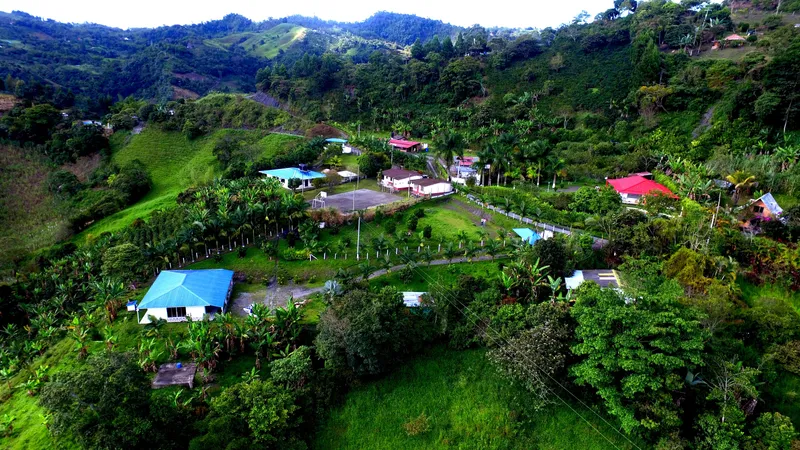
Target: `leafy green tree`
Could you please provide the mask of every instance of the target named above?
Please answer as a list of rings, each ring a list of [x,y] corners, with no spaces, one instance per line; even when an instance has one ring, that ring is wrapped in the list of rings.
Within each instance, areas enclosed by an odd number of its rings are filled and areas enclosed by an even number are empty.
[[[144,264],[144,257],[141,250],[135,245],[130,243],[124,243],[107,249],[104,253],[102,259],[102,270],[105,275],[112,278],[116,278],[124,280],[136,279]]]
[[[293,392],[268,380],[253,379],[249,382],[241,382],[226,389],[211,401],[209,416],[199,425],[204,434],[190,443],[190,449],[216,448],[221,449],[243,449],[256,447],[268,449],[306,449],[306,445],[298,435],[302,422],[296,396]]]
[[[313,374],[313,366],[311,358],[311,351],[310,347],[304,346],[300,346],[286,357],[278,359],[272,362],[270,368],[270,373],[273,380],[279,383],[283,383],[288,387],[294,389],[299,389],[303,387]]]
[[[63,200],[71,198],[75,194],[80,191],[83,187],[78,178],[73,173],[66,170],[57,170],[48,174],[47,181],[48,190],[58,198]]]
[[[620,195],[611,186],[605,186],[599,189],[583,186],[573,196],[572,202],[570,203],[569,208],[575,211],[587,212],[593,214],[605,215],[619,210],[622,204]]]
[[[794,426],[789,418],[776,412],[774,413],[766,412],[759,416],[755,422],[749,436],[750,440],[744,444],[747,450],[788,450],[792,448],[792,442],[797,436]]]
[[[380,171],[391,168],[391,163],[388,157],[384,153],[366,152],[361,155],[358,159],[359,169],[361,175],[368,177],[375,177]]]
[[[418,37],[412,46],[410,50],[412,58],[420,60],[424,58],[426,54],[424,47],[421,42]]]
[[[427,340],[424,329],[417,316],[408,314],[401,297],[395,288],[385,288],[379,292],[354,290],[333,300],[328,309],[322,314],[319,325],[319,333],[315,341],[318,353],[325,361],[325,366],[338,371],[351,371],[359,376],[381,374]]]
[[[555,388],[555,380],[562,379],[566,371],[566,363],[569,356],[569,343],[573,330],[568,310],[563,304],[557,305],[544,303],[532,306],[528,310],[530,328],[525,329],[510,339],[494,342],[492,335],[488,336],[488,340],[498,345],[486,355],[506,377],[526,388],[533,396],[529,400],[533,409],[539,409],[554,401],[551,391]]]
[[[537,241],[534,245],[531,255],[528,259],[530,262],[537,258],[541,266],[549,267],[549,273],[556,277],[560,277],[565,275],[566,268],[568,261],[565,243],[560,239],[555,237],[550,239]]]
[[[577,341],[571,351],[582,359],[569,369],[577,384],[592,386],[603,400],[609,413],[616,417],[626,432],[649,430],[669,431],[681,426],[680,409],[673,400],[673,394],[683,389],[685,372],[701,365],[706,333],[702,330],[696,313],[677,302],[679,291],[677,286],[666,284],[659,288],[658,294],[645,293],[629,299],[613,290],[605,290],[592,283],[586,283],[576,291],[576,302],[571,312],[577,323],[575,334]]]
[[[101,355],[92,355],[85,365],[74,371],[59,372],[42,388],[39,403],[52,414],[49,429],[54,436],[70,436],[85,448],[156,448],[167,447],[174,438],[173,444],[185,437],[181,430],[167,430],[172,426],[178,425],[170,411],[151,409],[150,400],[150,381],[147,375],[139,369],[133,355],[111,352]]]
[[[446,36],[442,41],[441,52],[442,56],[446,59],[452,58],[455,54],[455,49],[451,40],[450,36]]]
[[[121,193],[126,204],[131,204],[136,202],[149,192],[151,185],[150,177],[143,163],[138,160],[134,160],[120,169],[118,173],[109,178],[109,183],[112,188]]]
[[[48,141],[55,130],[55,126],[61,121],[61,113],[50,104],[39,104],[25,109],[17,116],[12,115],[4,118],[4,122],[8,123],[8,129],[11,139],[23,142],[31,142],[35,144],[43,144]]]

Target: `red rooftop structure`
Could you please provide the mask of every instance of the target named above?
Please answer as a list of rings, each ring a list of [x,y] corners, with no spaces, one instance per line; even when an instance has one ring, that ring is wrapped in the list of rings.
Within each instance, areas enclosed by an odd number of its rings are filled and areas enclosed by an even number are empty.
[[[639,204],[644,196],[651,193],[662,193],[677,199],[677,196],[673,193],[665,186],[639,175],[636,175],[618,179],[608,179],[607,184],[611,186],[620,194],[623,203],[628,204]]]
[[[401,139],[390,139],[388,143],[391,146],[401,150],[402,151],[408,151],[415,152],[419,151],[421,147],[421,143],[413,141]]]

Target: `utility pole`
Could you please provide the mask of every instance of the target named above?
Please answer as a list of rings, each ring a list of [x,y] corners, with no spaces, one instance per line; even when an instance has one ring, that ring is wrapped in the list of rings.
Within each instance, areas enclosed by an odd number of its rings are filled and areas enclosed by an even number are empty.
[[[361,218],[360,213],[358,218],[357,237],[357,244],[356,253],[357,261],[359,260],[360,240],[360,226]]]
[[[721,202],[721,193],[719,193],[718,202],[715,213],[712,217],[712,222],[711,220],[710,228],[713,229],[715,225],[719,211]]]

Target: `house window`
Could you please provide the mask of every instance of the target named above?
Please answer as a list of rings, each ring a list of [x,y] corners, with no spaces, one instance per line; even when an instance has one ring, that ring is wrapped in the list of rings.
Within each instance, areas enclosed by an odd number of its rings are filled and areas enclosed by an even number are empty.
[[[186,307],[168,307],[167,310],[167,314],[168,318],[179,318],[186,317]]]
[[[753,209],[754,212],[757,213],[762,213],[764,211],[764,207],[760,206],[754,206]]]

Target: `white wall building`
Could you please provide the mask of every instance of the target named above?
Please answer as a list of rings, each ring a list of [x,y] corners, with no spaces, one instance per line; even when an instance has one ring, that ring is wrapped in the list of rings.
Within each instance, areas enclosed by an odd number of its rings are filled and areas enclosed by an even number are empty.
[[[382,174],[381,185],[384,187],[392,191],[399,190],[408,190],[410,187],[410,181],[421,179],[424,177],[417,172],[403,169],[393,169],[384,170]]]

